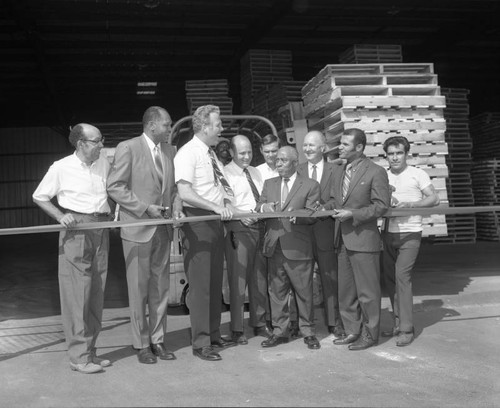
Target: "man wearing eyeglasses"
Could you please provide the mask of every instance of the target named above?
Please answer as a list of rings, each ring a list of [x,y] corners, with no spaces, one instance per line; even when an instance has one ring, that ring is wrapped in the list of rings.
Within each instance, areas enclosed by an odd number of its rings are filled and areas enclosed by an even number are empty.
[[[108,264],[109,234],[107,229],[72,230],[79,223],[89,223],[109,220],[111,211],[106,190],[106,180],[109,168],[109,163],[106,157],[100,154],[104,140],[97,128],[88,124],[78,124],[70,131],[69,140],[76,150],[73,154],[53,163],[33,194],[33,201],[66,229],[60,231],[58,272],[60,291],[62,321],[72,370],[87,374],[99,372],[112,363],[108,360],[96,357],[96,341],[101,328],[104,293]],[[60,209],[49,201],[56,196]]]

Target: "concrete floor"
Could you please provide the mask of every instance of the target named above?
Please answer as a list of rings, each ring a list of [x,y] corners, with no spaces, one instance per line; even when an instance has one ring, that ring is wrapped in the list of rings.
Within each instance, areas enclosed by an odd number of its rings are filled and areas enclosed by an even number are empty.
[[[0,407],[219,406],[356,406],[411,407],[500,407],[500,244],[483,242],[475,245],[423,245],[414,275],[416,339],[409,347],[397,348],[393,339],[381,339],[379,346],[355,353],[342,346],[334,346],[324,326],[321,306],[315,309],[317,330],[322,346],[318,351],[308,350],[301,339],[273,349],[261,349],[262,337],[252,337],[248,329],[249,344],[222,351],[223,361],[205,362],[192,356],[189,340],[189,317],[177,309],[169,309],[167,344],[176,352],[177,360],[150,365],[139,365],[130,344],[126,286],[119,240],[113,239],[102,332],[98,344],[98,354],[113,361],[113,365],[100,374],[84,375],[69,370],[59,312],[57,278],[57,234],[0,237]],[[383,297],[382,327],[389,327],[389,300]],[[223,333],[228,333],[229,312],[223,314]]]

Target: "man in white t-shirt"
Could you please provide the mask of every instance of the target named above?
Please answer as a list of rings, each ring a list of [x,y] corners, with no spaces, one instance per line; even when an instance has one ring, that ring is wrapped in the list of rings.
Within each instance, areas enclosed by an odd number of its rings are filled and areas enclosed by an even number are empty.
[[[408,346],[414,339],[413,315],[413,301],[411,273],[419,251],[422,233],[422,218],[419,214],[409,216],[389,218],[389,224],[382,234],[384,249],[382,253],[382,269],[385,283],[392,305],[394,317],[394,325],[392,329],[387,331],[382,331],[382,336],[387,337],[396,336],[396,346]],[[407,139],[401,136],[395,136],[387,139],[383,146],[389,165],[388,174],[389,182],[392,188],[391,206],[397,208],[419,208],[432,207],[438,205],[440,201],[439,197],[427,173],[421,169],[408,165],[407,160],[409,155],[410,145]]]

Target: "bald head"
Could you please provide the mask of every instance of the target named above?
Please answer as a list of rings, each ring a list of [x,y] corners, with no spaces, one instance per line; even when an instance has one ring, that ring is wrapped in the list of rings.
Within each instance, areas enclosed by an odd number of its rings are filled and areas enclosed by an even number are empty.
[[[315,164],[323,160],[323,154],[326,148],[326,137],[321,132],[317,131],[311,131],[306,134],[303,143],[303,151],[306,158],[310,163]]]
[[[231,155],[235,164],[242,168],[246,168],[250,165],[253,156],[252,151],[252,146],[250,140],[246,136],[242,135],[236,135],[231,139],[230,146]]]

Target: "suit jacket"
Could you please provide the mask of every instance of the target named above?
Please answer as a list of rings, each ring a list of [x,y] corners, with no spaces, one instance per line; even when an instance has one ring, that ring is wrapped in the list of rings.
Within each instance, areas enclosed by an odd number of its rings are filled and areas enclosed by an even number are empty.
[[[263,246],[263,252],[265,256],[269,257],[273,255],[278,239],[285,258],[292,260],[310,260],[313,256],[310,235],[310,225],[314,223],[317,219],[306,217],[296,217],[296,224],[292,224],[289,218],[272,218],[266,219],[266,231]],[[281,211],[296,210],[304,209],[307,207],[312,208],[316,201],[320,200],[319,184],[315,181],[301,176],[297,174],[296,180],[291,188]],[[281,194],[281,177],[275,177],[265,181],[262,194],[256,208],[259,212],[263,203],[280,202]],[[310,210],[305,210],[303,214],[309,214]]]
[[[352,175],[348,191],[344,201],[342,197],[343,180],[346,164],[334,164],[334,174],[331,194],[334,200],[334,209],[348,209],[352,211],[353,217],[347,221],[335,223],[335,243],[337,248],[340,244],[340,233],[347,249],[362,252],[380,252],[381,244],[380,234],[377,225],[377,219],[385,214],[390,205],[390,189],[386,170],[375,164],[363,154],[361,161]]]
[[[109,196],[120,205],[119,219],[125,221],[135,219],[149,219],[146,210],[150,204],[154,204],[169,207],[167,211],[172,212],[173,201],[175,193],[175,188],[173,158],[175,154],[173,147],[165,143],[160,143],[161,152],[163,156],[163,185],[161,186],[151,153],[143,135],[118,144],[107,181],[107,188]],[[136,242],[146,242],[151,239],[157,228],[166,228],[163,226],[140,226],[136,227],[121,227],[121,238]],[[166,229],[170,239],[172,238],[172,229],[169,224]]]
[[[317,248],[322,251],[329,251],[334,250],[334,228],[335,220],[329,216],[324,218],[317,218],[317,222],[313,224],[312,229],[313,235],[314,233]],[[331,196],[331,191],[333,183],[334,164],[324,161],[323,171],[320,182],[320,198],[319,203],[327,207],[332,207],[333,198]],[[297,173],[302,176],[308,178],[308,162],[300,164],[297,168]]]

